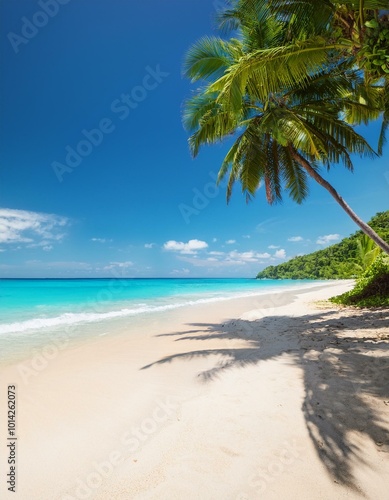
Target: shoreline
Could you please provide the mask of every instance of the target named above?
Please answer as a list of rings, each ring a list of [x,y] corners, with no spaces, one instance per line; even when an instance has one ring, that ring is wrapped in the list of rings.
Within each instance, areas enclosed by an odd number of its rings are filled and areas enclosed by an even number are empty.
[[[285,285],[285,288],[253,291],[235,291],[234,295],[226,296],[199,298],[195,300],[186,300],[161,306],[153,306],[149,309],[136,314],[120,314],[122,310],[114,310],[96,314],[88,312],[89,305],[85,303],[85,312],[82,308],[77,312],[62,314],[63,316],[76,315],[86,316],[90,315],[97,316],[89,320],[78,320],[74,322],[70,320],[62,324],[45,325],[41,327],[32,327],[25,330],[0,331],[0,343],[2,354],[0,358],[0,366],[22,359],[31,355],[32,350],[40,349],[48,343],[54,343],[57,335],[59,339],[59,347],[63,342],[67,344],[82,343],[84,338],[88,339],[96,337],[96,332],[111,330],[116,333],[128,328],[130,322],[136,326],[142,328],[146,322],[154,322],[159,318],[169,318],[180,314],[179,310],[183,310],[181,316],[186,315],[189,309],[215,304],[216,307],[230,301],[260,300],[280,294],[299,293],[305,293],[311,290],[338,284],[351,284],[355,280],[328,280],[328,282],[314,281],[304,283]],[[55,323],[58,319],[57,317],[39,318],[30,319],[21,323],[41,323],[51,322]],[[98,337],[107,333],[97,333]],[[131,308],[131,302],[125,309]],[[18,323],[12,324],[19,328]],[[257,307],[262,307],[259,301]]]
[[[37,500],[87,498],[102,499],[225,499],[238,500],[292,498],[312,499],[385,498],[389,477],[388,402],[386,371],[388,365],[389,327],[386,311],[339,310],[336,306],[320,309],[311,303],[344,292],[351,284],[338,282],[307,289],[210,304],[202,304],[160,314],[157,318],[124,324],[115,332],[69,344],[53,356],[41,370],[33,370],[27,359],[1,368],[4,384],[16,384],[18,391],[18,491],[14,498]],[[5,408],[4,390],[0,399],[0,407]]]
[[[152,299],[140,297],[139,299],[106,302],[112,306],[115,305],[121,309],[108,309],[104,312],[96,313],[90,313],[91,309],[98,309],[100,299],[79,304],[74,304],[75,310],[61,312],[60,316],[32,317],[19,322],[5,323],[0,323],[0,334],[17,334],[35,330],[62,327],[69,325],[79,326],[89,323],[96,323],[107,320],[123,318],[124,320],[134,316],[151,314],[205,303],[222,302],[234,299],[254,297],[260,295],[292,291],[330,285],[340,281],[344,283],[352,282],[355,280],[331,280],[327,282],[320,280],[294,280],[262,280],[265,282],[274,281],[285,286],[275,286],[268,289],[234,290],[224,290],[229,296],[212,296],[216,293],[223,293],[219,290],[210,292],[205,291],[158,297]],[[163,305],[159,302],[167,300],[171,302]],[[176,302],[177,297],[181,302]]]

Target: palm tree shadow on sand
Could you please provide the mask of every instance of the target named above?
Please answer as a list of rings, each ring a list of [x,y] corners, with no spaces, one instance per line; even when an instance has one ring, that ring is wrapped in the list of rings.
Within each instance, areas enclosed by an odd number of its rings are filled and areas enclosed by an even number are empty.
[[[191,323],[188,331],[163,334],[158,336],[177,336],[176,341],[226,340],[228,348],[197,350],[167,356],[141,368],[148,369],[155,365],[216,355],[221,356],[223,361],[211,369],[200,373],[201,380],[207,383],[222,375],[226,370],[258,364],[265,360],[274,359],[286,353],[290,355],[293,362],[303,370],[304,378],[305,399],[302,408],[309,434],[320,458],[335,481],[358,491],[352,471],[352,461],[364,464],[363,451],[352,438],[352,433],[357,432],[369,437],[383,452],[389,452],[389,437],[385,424],[380,418],[375,399],[373,405],[371,396],[377,397],[386,403],[389,398],[389,319],[386,311],[376,310],[368,312],[368,319],[362,319],[358,312],[344,320],[332,317],[334,311],[326,311],[297,318],[286,316],[270,316],[254,321],[234,320],[223,324]],[[368,330],[363,338],[352,335],[353,330]],[[239,341],[239,347],[232,346],[234,340]]]

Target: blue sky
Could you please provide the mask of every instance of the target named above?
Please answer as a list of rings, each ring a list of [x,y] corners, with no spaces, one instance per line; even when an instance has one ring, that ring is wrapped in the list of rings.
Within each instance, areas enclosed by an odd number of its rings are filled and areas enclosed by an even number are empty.
[[[267,265],[279,263],[290,257],[323,248],[356,230],[356,226],[321,187],[312,184],[308,201],[299,207],[286,198],[282,205],[268,207],[261,189],[253,203],[246,205],[237,185],[229,207],[225,201],[225,190],[214,188],[214,178],[227,147],[223,144],[204,149],[196,160],[191,159],[187,145],[187,134],[181,124],[182,103],[194,89],[181,73],[183,57],[189,46],[203,35],[213,33],[217,2],[202,0],[143,1],[67,0],[4,0],[0,5],[1,33],[0,48],[2,71],[0,90],[1,107],[0,196],[0,277],[86,277],[101,276],[158,277],[223,276],[250,277]],[[387,157],[372,161],[356,159],[354,175],[338,166],[325,175],[360,216],[367,220],[377,212],[388,209],[389,171]],[[376,145],[378,126],[373,125],[363,133]],[[72,169],[65,165],[66,155],[72,163]],[[42,15],[43,7],[51,14]]]

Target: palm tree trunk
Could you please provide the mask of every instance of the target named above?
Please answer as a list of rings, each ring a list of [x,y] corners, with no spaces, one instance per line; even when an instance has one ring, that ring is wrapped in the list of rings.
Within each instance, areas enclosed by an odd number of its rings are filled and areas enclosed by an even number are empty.
[[[314,169],[312,167],[308,161],[303,157],[292,147],[289,148],[292,156],[307,172],[313,179],[326,189],[352,219],[361,229],[364,233],[372,239],[385,253],[389,255],[389,244],[384,241],[371,227],[361,220],[331,185]]]

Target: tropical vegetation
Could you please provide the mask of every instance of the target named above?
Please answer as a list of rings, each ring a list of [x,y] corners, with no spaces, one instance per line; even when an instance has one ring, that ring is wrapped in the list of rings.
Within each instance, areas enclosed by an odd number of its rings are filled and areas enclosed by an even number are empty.
[[[262,279],[345,279],[354,278],[360,275],[372,264],[379,254],[379,248],[375,246],[372,240],[366,241],[365,236],[361,231],[357,231],[356,233],[329,247],[306,255],[296,257],[282,264],[275,266],[268,266],[262,271],[258,273],[257,278]],[[386,241],[389,242],[389,211],[378,213],[369,221],[369,225]]]
[[[357,241],[357,252],[359,263],[356,264],[357,269],[363,272],[367,270],[377,258],[381,251],[379,247],[367,236],[364,233]]]
[[[389,307],[389,257],[381,255],[377,258],[358,280],[355,287],[350,291],[330,299],[334,303],[350,306],[365,307]]]
[[[325,0],[278,0],[270,2],[259,0],[236,0],[219,16],[220,28],[230,34],[229,38],[205,37],[195,43],[187,53],[184,69],[186,76],[202,85],[185,104],[184,124],[192,134],[188,142],[195,157],[203,145],[232,139],[232,144],[220,168],[218,181],[228,175],[227,196],[229,201],[235,181],[239,181],[247,200],[251,199],[263,184],[269,204],[280,202],[285,190],[296,203],[302,203],[308,195],[308,176],[322,185],[357,224],[382,250],[389,254],[389,244],[357,216],[334,188],[321,175],[320,170],[339,163],[352,170],[351,154],[373,158],[376,153],[363,137],[355,131],[355,125],[382,118],[382,128],[377,149],[381,152],[389,119],[389,68],[387,36],[388,15],[379,11],[387,6],[387,1],[371,0],[338,3]]]

